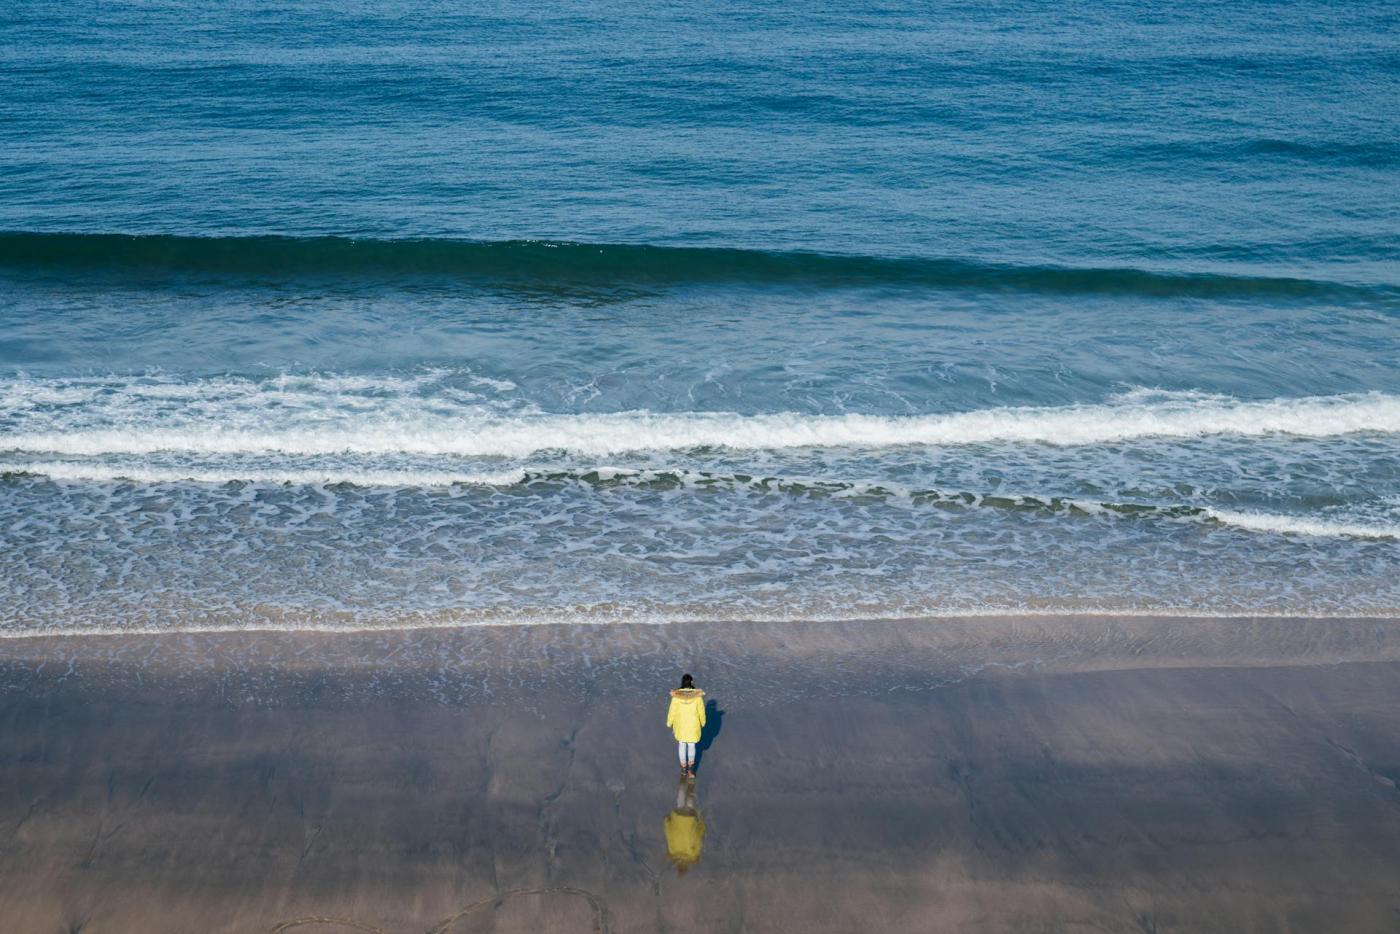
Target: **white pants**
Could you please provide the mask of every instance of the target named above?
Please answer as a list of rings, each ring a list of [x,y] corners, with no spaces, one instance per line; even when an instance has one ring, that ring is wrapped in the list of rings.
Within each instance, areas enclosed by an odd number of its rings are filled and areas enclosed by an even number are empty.
[[[695,743],[680,742],[678,745],[678,752],[680,765],[685,766],[693,764],[695,759]]]

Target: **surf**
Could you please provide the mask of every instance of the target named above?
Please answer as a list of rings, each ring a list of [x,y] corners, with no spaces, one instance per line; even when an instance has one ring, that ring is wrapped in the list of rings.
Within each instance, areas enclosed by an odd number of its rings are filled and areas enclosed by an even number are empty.
[[[138,389],[119,397],[95,397],[90,415],[80,405],[48,406],[36,402],[32,386],[0,392],[0,411],[10,413],[0,434],[0,452],[78,456],[137,455],[178,452],[202,455],[395,455],[518,458],[554,451],[594,456],[660,451],[763,451],[830,448],[876,450],[910,446],[937,447],[1011,443],[1067,447],[1162,439],[1192,439],[1212,436],[1326,438],[1357,434],[1400,435],[1400,396],[1378,392],[1264,400],[1179,394],[1144,401],[1131,395],[1101,403],[1048,407],[1015,406],[926,415],[676,412],[635,411],[593,414],[502,411],[490,405],[403,394],[387,399],[358,399],[354,407],[335,394],[300,393],[288,406],[259,406],[259,392],[251,385],[215,383],[206,394],[189,385],[170,395]]]
[[[485,473],[422,470],[179,468],[153,468],[68,462],[0,463],[0,480],[162,486],[192,484],[215,487],[284,486],[431,491],[436,488],[528,488],[580,486],[595,489],[722,491],[806,498],[870,499],[955,512],[987,510],[1067,518],[1099,517],[1140,521],[1193,522],[1257,533],[1384,540],[1400,540],[1400,525],[1381,522],[1348,522],[1308,516],[1221,509],[1205,505],[1092,500],[1078,497],[1027,493],[951,491],[911,487],[883,481],[847,481],[807,477],[762,476],[680,468],[643,470],[606,466],[570,470],[531,468]]]

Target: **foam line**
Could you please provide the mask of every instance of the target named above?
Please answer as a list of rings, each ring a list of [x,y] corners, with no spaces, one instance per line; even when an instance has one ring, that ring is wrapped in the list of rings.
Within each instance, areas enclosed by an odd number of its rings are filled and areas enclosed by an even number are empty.
[[[616,413],[504,415],[483,407],[461,406],[450,414],[428,408],[405,410],[401,399],[392,419],[331,409],[314,418],[255,413],[261,425],[230,428],[213,401],[189,412],[145,411],[137,404],[127,411],[122,426],[0,431],[0,451],[78,456],[127,455],[179,452],[206,455],[438,455],[511,458],[558,450],[596,456],[642,451],[676,451],[701,449],[776,450],[799,448],[878,449],[910,445],[941,446],[999,443],[1035,443],[1065,446],[1103,444],[1151,438],[1186,439],[1217,435],[1322,438],[1361,433],[1400,434],[1400,396],[1372,393],[1248,402],[1215,397],[1145,402],[1126,401],[1057,407],[1008,407],[939,415],[910,416],[627,412]],[[235,413],[246,422],[251,417],[245,406]]]
[[[905,500],[922,505],[935,504],[956,509],[990,509],[1064,515],[1076,513],[1142,520],[1213,522],[1253,532],[1310,536],[1400,540],[1400,525],[1337,522],[1300,516],[1223,510],[1198,505],[1092,501],[1063,497],[1008,493],[984,494],[911,489],[876,481],[849,482],[803,478],[750,477],[681,469],[645,470],[605,467],[582,470],[521,469],[489,473],[431,471],[214,469],[135,469],[115,465],[52,463],[0,464],[0,477],[31,476],[64,482],[124,482],[158,484],[190,482],[219,485],[240,482],[259,484],[321,486],[347,484],[359,487],[426,488],[460,485],[505,487],[538,482],[631,485],[659,483],[712,488],[721,485],[770,493],[829,496],[856,495]]]
[[[278,623],[249,612],[247,623],[203,624],[176,621],[167,626],[139,625],[124,626],[80,625],[37,626],[33,628],[0,628],[0,641],[19,641],[63,637],[116,637],[256,633],[301,633],[360,634],[490,627],[651,625],[660,626],[706,623],[747,623],[908,622],[989,618],[1016,619],[1070,619],[1083,621],[1123,619],[1216,619],[1255,622],[1271,620],[1332,620],[1357,622],[1394,619],[1400,607],[1372,606],[1343,610],[1323,608],[1291,609],[1269,605],[1218,608],[1166,605],[1155,607],[1063,604],[1029,605],[1007,604],[978,606],[929,606],[918,610],[831,612],[804,610],[793,612],[739,611],[729,608],[713,608],[708,613],[625,609],[591,614],[585,610],[525,611],[514,614],[488,611],[477,614],[465,611],[422,614],[407,612],[398,618],[369,617],[349,622],[320,622],[308,620]]]
[[[220,485],[237,482],[256,484],[322,486],[346,484],[362,487],[394,487],[399,488],[442,487],[459,485],[508,486],[523,482],[527,476],[524,470],[512,470],[489,473],[407,470],[270,469],[246,468],[213,469],[207,468],[152,468],[92,463],[37,462],[33,463],[0,463],[0,475],[32,475],[65,482],[129,482],[141,484],[159,484],[188,482]]]
[[[1296,516],[1207,509],[1205,514],[1222,523],[1251,531],[1323,537],[1348,537],[1378,539],[1400,540],[1400,526],[1356,523],[1346,523]]]

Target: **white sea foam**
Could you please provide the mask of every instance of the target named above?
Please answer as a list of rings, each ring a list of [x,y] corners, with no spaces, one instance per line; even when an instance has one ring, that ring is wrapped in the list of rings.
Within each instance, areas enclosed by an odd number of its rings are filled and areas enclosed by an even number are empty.
[[[99,463],[49,462],[0,463],[0,474],[17,473],[36,475],[59,481],[100,483],[126,481],[149,484],[188,482],[220,485],[235,482],[280,485],[285,484],[314,486],[348,484],[363,487],[441,487],[458,485],[507,486],[522,482],[527,475],[523,469],[483,473],[421,470],[327,469],[201,468],[160,468],[136,467]]]
[[[1204,513],[1222,523],[1251,531],[1323,537],[1344,537],[1400,540],[1400,526],[1390,525],[1340,522],[1296,516],[1208,509]]]
[[[217,393],[183,404],[149,405],[149,397],[131,397],[115,408],[104,404],[100,419],[69,411],[28,413],[0,432],[0,451],[84,456],[152,454],[162,452],[232,455],[429,455],[521,457],[555,449],[593,456],[632,452],[703,449],[774,450],[801,448],[878,449],[909,445],[946,446],[993,443],[1033,443],[1063,446],[1104,444],[1151,438],[1186,439],[1217,435],[1321,438],[1360,433],[1400,434],[1400,396],[1377,393],[1255,401],[1210,397],[1166,398],[1056,407],[1007,407],[948,414],[913,416],[628,412],[597,414],[556,414],[502,411],[489,406],[407,396],[390,399],[324,397],[323,401],[300,395],[291,406],[286,398],[243,393],[235,401]]]
[[[881,481],[846,482],[806,477],[745,477],[685,469],[639,469],[605,466],[576,470],[518,468],[493,472],[443,471],[417,469],[389,470],[342,468],[308,469],[249,468],[240,466],[189,468],[146,468],[96,462],[49,462],[0,463],[0,473],[39,476],[62,482],[162,484],[187,483],[222,485],[236,482],[269,485],[326,486],[345,484],[367,488],[426,488],[460,486],[504,487],[544,479],[581,481],[585,477],[603,481],[649,483],[666,480],[688,487],[724,485],[773,491],[821,492],[831,496],[874,496],[906,502],[935,502],[964,509],[993,508],[1039,509],[1054,513],[1075,512],[1107,518],[1156,516],[1175,521],[1213,521],[1251,532],[1327,537],[1400,540],[1400,525],[1333,521],[1293,515],[1223,510],[1200,506],[1105,502],[1004,491],[992,494],[911,489],[901,484]]]

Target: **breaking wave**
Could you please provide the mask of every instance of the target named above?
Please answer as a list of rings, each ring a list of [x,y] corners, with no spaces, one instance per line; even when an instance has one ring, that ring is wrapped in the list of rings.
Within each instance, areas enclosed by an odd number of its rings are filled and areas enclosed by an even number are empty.
[[[1049,407],[1009,407],[926,415],[682,412],[544,413],[520,401],[511,381],[446,371],[427,371],[407,376],[301,375],[255,379],[229,376],[188,380],[158,375],[0,380],[0,473],[9,478],[41,477],[61,483],[194,484],[433,489],[511,488],[558,484],[697,490],[741,489],[809,497],[871,497],[950,509],[989,508],[1057,514],[1099,514],[1212,523],[1263,533],[1379,539],[1397,538],[1387,511],[1350,523],[1316,516],[1214,509],[1215,501],[1149,502],[1110,496],[1076,497],[949,491],[932,474],[911,486],[881,475],[879,452],[907,450],[931,464],[961,448],[978,458],[981,448],[1062,451],[1068,456],[1126,444],[1222,437],[1235,444],[1288,445],[1295,441],[1373,435],[1389,446],[1400,432],[1400,396],[1372,393],[1252,401],[1199,393],[1135,389],[1099,403]],[[778,455],[807,461],[795,476],[792,464],[763,463]],[[868,465],[871,479],[850,482],[852,466]],[[609,456],[625,461],[615,466],[598,463]],[[1045,479],[1027,475],[1033,490]]]
[[[10,410],[9,428],[0,428],[0,452],[73,456],[136,455],[176,452],[204,455],[397,455],[519,458],[553,450],[596,456],[648,451],[764,450],[1032,443],[1061,446],[1106,444],[1152,438],[1187,439],[1217,435],[1325,438],[1361,433],[1400,434],[1400,396],[1378,393],[1256,401],[1190,394],[1129,395],[1106,403],[1048,407],[1010,407],[917,416],[623,412],[598,414],[505,413],[486,406],[397,399],[390,405],[300,410],[257,406],[255,393],[225,405],[219,390],[203,395],[188,390],[184,399],[133,397],[119,401],[119,411],[106,399],[101,420],[85,418],[80,406],[20,410],[7,403],[0,388],[0,411]]]

